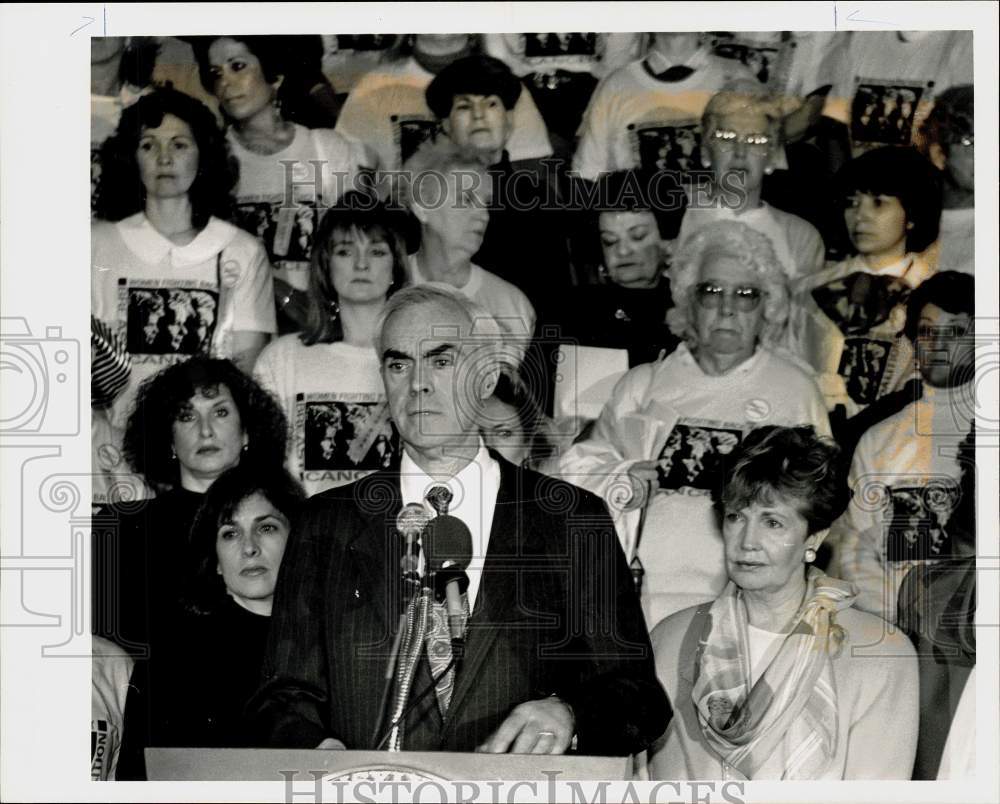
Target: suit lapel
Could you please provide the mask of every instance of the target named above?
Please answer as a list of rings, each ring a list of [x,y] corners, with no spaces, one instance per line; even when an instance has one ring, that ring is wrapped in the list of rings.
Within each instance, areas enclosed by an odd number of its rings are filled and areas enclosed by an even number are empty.
[[[509,618],[510,604],[516,592],[516,580],[504,566],[510,562],[503,560],[519,554],[518,535],[523,524],[518,521],[519,480],[522,476],[513,465],[491,452],[492,457],[500,463],[501,477],[483,572],[475,607],[468,624],[465,658],[457,679],[442,731],[442,740],[455,722],[467,695],[480,678],[480,672],[493,644]]]

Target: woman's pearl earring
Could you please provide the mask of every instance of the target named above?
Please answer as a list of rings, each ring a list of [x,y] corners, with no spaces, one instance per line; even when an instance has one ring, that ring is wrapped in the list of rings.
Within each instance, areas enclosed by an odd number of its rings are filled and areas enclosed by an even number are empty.
[[[813,548],[808,548],[805,552],[804,559],[805,563],[813,563],[816,558],[816,552]]]

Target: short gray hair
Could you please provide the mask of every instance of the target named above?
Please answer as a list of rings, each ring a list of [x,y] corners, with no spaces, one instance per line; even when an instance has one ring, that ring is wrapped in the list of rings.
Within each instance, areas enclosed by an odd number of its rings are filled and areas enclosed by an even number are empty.
[[[771,348],[779,342],[788,317],[790,304],[787,278],[776,255],[770,237],[739,221],[719,220],[706,225],[684,240],[674,258],[670,271],[671,287],[675,305],[667,314],[667,322],[672,332],[692,346],[696,345],[696,336],[690,308],[693,303],[691,291],[697,283],[704,258],[708,251],[721,251],[761,278],[765,295],[763,316],[765,325],[759,342]]]
[[[457,308],[469,319],[470,333],[477,343],[489,348],[488,357],[502,372],[516,376],[517,362],[510,347],[506,347],[502,329],[494,316],[478,303],[444,283],[430,282],[405,288],[392,295],[387,301],[376,322],[375,348],[380,362],[383,355],[383,334],[389,320],[393,315],[403,310],[423,304],[438,304]]]

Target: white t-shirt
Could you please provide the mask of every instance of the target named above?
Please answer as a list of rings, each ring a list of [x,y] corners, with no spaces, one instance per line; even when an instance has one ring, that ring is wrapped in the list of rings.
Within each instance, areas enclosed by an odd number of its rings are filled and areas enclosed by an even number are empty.
[[[860,255],[831,265],[817,273],[801,277],[792,287],[792,302],[786,331],[790,348],[814,369],[830,410],[839,403],[845,406],[848,416],[852,416],[882,396],[900,388],[915,373],[912,344],[902,333],[906,315],[905,303],[899,301],[891,307],[886,318],[861,331],[846,335],[830,314],[839,310],[841,315],[848,317],[846,280],[853,274],[862,273],[898,280],[910,290],[918,286],[934,272],[918,255],[908,254],[901,261],[875,272]],[[826,309],[817,301],[817,295],[827,296]]]
[[[573,168],[582,178],[594,180],[603,173],[641,166],[651,171],[667,169],[700,169],[697,158],[701,116],[710,97],[732,79],[755,80],[744,65],[737,61],[718,57],[700,48],[686,63],[695,71],[682,81],[668,82],[658,80],[648,73],[642,59],[608,74],[595,89],[581,124],[580,139],[573,161]]]
[[[831,433],[822,396],[811,377],[787,360],[761,348],[748,360],[721,377],[705,374],[685,344],[661,361],[632,368],[617,384],[587,440],[573,445],[558,459],[558,472],[563,478],[602,496],[609,505],[627,556],[638,554],[645,571],[641,599],[648,627],[677,610],[716,598],[727,582],[722,536],[712,506],[711,491],[720,481],[724,462],[751,428],[766,425],[813,425],[822,436]],[[661,474],[659,489],[648,503],[636,551],[637,511],[621,514],[623,490],[629,489],[628,468],[638,460],[658,460]]]
[[[240,164],[240,177],[236,192],[237,207],[236,222],[240,227],[259,238],[265,247],[277,276],[302,291],[308,287],[309,263],[314,233],[326,207],[332,206],[345,191],[356,185],[359,169],[364,166],[374,167],[373,158],[368,157],[364,146],[330,129],[309,129],[294,123],[295,136],[286,148],[274,154],[262,155],[246,149],[230,129],[227,138],[230,149]],[[284,197],[290,183],[293,197]]]
[[[380,167],[386,170],[397,170],[425,139],[438,130],[439,123],[426,104],[425,92],[434,77],[413,58],[391,65],[384,65],[361,78],[346,100],[337,122],[336,130],[365,144],[377,153]],[[506,147],[511,161],[539,159],[553,154],[544,122],[528,91],[522,91],[513,110],[513,127]]]
[[[98,636],[92,636],[93,643],[92,670],[91,748],[92,754],[92,767],[91,780],[96,781],[114,780],[120,751],[124,724],[124,715],[129,684],[134,661],[126,652],[113,642]]]
[[[107,411],[94,411],[109,423],[103,431],[112,441],[95,444],[95,475],[106,476],[128,471],[120,453],[122,435],[140,382],[168,366],[202,353],[231,357],[231,333],[243,331],[270,333],[276,330],[271,270],[259,241],[231,224],[214,217],[190,244],[178,246],[159,233],[141,212],[116,223],[94,222],[91,237],[92,285],[91,312],[120,336],[132,358],[130,382]],[[106,502],[98,482],[94,479],[95,502]]]
[[[270,343],[260,354],[254,368],[254,376],[262,386],[277,396],[289,422],[290,432],[287,468],[303,485],[310,495],[357,480],[375,470],[389,467],[399,449],[397,437],[391,423],[377,356],[373,347],[359,347],[342,342],[305,346],[297,334],[288,334]]]
[[[411,255],[409,259],[411,281],[413,285],[436,284],[455,290],[477,303],[493,315],[508,340],[517,347],[522,359],[535,327],[535,311],[527,297],[517,286],[472,263],[468,281],[461,287],[455,287],[447,283],[433,282],[422,275],[415,255]]]
[[[678,247],[690,236],[706,225],[721,220],[734,220],[745,224],[751,228],[768,236],[786,276],[790,279],[820,271],[824,266],[825,249],[821,235],[813,225],[798,216],[775,208],[763,201],[759,207],[741,212],[720,205],[704,208],[689,207],[684,214],[677,240]]]
[[[962,468],[956,456],[960,445],[970,431],[974,409],[973,390],[968,384],[955,389],[936,389],[924,383],[924,397],[866,431],[856,447],[848,479],[854,495],[845,513],[832,526],[829,539],[835,555],[831,572],[858,586],[857,607],[891,621],[895,621],[898,592],[903,579],[918,557],[951,553],[948,523],[959,498]]]
[[[523,77],[533,73],[545,73],[557,70],[587,73],[599,78],[641,56],[644,33],[558,33],[482,34],[484,52],[502,61],[518,76]]]
[[[972,52],[972,31],[867,31],[852,32],[845,46],[831,52],[825,60],[820,73],[825,82],[834,84],[824,107],[824,114],[849,125],[856,152],[881,144],[910,144],[932,106],[934,97],[950,86],[973,83]]]

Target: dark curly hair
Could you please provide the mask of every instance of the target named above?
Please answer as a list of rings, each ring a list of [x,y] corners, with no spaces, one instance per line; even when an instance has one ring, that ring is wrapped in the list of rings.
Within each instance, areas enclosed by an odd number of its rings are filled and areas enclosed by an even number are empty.
[[[331,315],[331,307],[339,302],[330,274],[330,266],[337,232],[350,232],[355,229],[370,237],[380,237],[388,244],[393,256],[393,277],[386,298],[407,284],[407,238],[414,235],[412,221],[405,212],[391,209],[366,194],[350,191],[343,196],[336,205],[325,212],[317,228],[312,251],[305,326],[299,337],[305,345],[339,342],[345,339],[340,316]]]
[[[912,224],[906,235],[906,251],[911,252],[922,252],[938,238],[942,205],[942,184],[939,170],[915,148],[888,146],[871,150],[848,162],[835,177],[835,197],[843,204],[857,192],[874,195],[885,195],[898,198],[905,212],[906,222]]]
[[[840,462],[840,449],[832,440],[820,438],[811,426],[788,427],[769,425],[752,430],[727,462],[720,491],[716,493],[716,508],[720,514],[725,510],[739,510],[755,503],[772,504],[777,497],[795,506],[807,522],[810,535],[826,529],[845,511],[851,498],[851,491],[845,482]]]
[[[287,420],[277,400],[229,360],[197,356],[168,367],[141,383],[124,435],[123,452],[133,470],[144,475],[147,481],[156,488],[176,487],[180,482],[179,463],[171,457],[174,421],[185,406],[202,389],[224,386],[230,391],[240,415],[241,425],[248,438],[248,447],[241,460],[264,466],[280,466],[285,462],[287,438]]]
[[[101,172],[96,190],[95,209],[97,217],[110,221],[118,221],[143,210],[147,192],[141,181],[136,154],[144,130],[160,126],[165,115],[174,115],[190,127],[199,152],[198,172],[188,192],[192,207],[192,223],[195,228],[202,229],[212,215],[226,220],[231,217],[233,202],[232,193],[238,178],[238,164],[230,153],[223,134],[212,112],[197,99],[171,88],[158,88],[124,110],[115,133],[104,142],[100,150]]]
[[[220,602],[226,598],[226,588],[221,577],[216,571],[218,564],[216,548],[218,530],[222,523],[230,519],[243,501],[257,493],[264,497],[289,520],[290,529],[294,527],[306,496],[304,490],[281,465],[259,465],[252,461],[245,461],[219,476],[206,493],[191,528],[189,550],[190,571],[182,595],[182,605],[188,611],[197,614],[209,614],[216,610]]]

